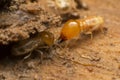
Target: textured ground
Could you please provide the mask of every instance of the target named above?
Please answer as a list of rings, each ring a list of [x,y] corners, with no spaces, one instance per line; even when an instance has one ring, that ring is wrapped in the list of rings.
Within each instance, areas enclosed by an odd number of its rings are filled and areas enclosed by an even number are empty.
[[[77,10],[77,12],[81,17],[84,16],[100,15],[100,16],[104,17],[105,21],[104,26],[108,29],[106,33],[106,34],[99,32],[97,34],[93,34],[94,36],[95,37],[91,40],[88,35],[88,37],[84,37],[81,39],[75,42],[75,44],[72,44],[68,47],[71,49],[63,49],[61,50],[57,49],[52,51],[52,53],[56,53],[52,56],[52,60],[50,59],[43,59],[42,64],[38,64],[40,58],[36,57],[30,58],[24,61],[21,58],[16,60],[17,59],[12,58],[12,59],[8,57],[0,61],[0,80],[120,80],[120,29],[119,31],[120,25],[120,10],[119,12],[120,5],[120,1],[118,0],[84,0],[85,3],[89,6],[89,10]],[[15,40],[11,39],[5,38],[5,41],[0,35],[0,42],[6,43],[11,41],[15,41],[19,40],[19,38],[15,36]],[[29,24],[29,20],[28,22],[14,25],[19,25],[20,27],[19,28],[26,26],[28,23],[28,27],[29,25],[35,25],[33,24]],[[42,19],[43,20],[45,20],[38,17],[37,21],[33,19],[32,22],[35,23],[35,21],[36,21],[36,25],[38,25],[40,18],[40,24]],[[30,29],[27,27],[28,28],[24,28],[31,31],[24,31],[27,36],[29,32],[32,32],[33,27]],[[57,18],[51,18],[56,21],[52,23],[54,24],[49,24],[50,25],[54,25],[59,20],[61,19]],[[13,26],[11,22],[7,22],[9,23],[3,23],[8,25],[6,27],[11,26],[11,28],[15,27]],[[5,27],[0,29],[0,33],[5,34]],[[1,55],[4,54],[1,48]],[[36,26],[36,29],[41,26]],[[42,24],[41,24],[43,27],[46,25]],[[59,55],[55,54],[59,52]],[[22,38],[27,38],[23,36]],[[1,18],[0,20],[3,19],[5,18]],[[40,1],[43,2],[44,5],[44,1]],[[51,23],[51,20],[49,20],[50,22]],[[0,24],[0,25],[4,25],[2,24]]]

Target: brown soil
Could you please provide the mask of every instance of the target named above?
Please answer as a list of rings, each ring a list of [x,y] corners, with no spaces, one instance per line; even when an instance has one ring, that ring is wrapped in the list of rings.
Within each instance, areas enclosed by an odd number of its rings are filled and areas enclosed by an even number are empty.
[[[30,2],[25,3],[24,0],[13,0],[11,6],[4,10],[0,13],[0,45],[1,55],[3,58],[4,52],[7,52],[7,57],[4,57],[0,62],[0,80],[120,80],[120,72],[119,74],[120,68],[120,29],[119,31],[120,23],[120,10],[119,12],[120,4],[119,6],[120,2],[119,0],[83,0],[88,6],[88,10],[87,10],[83,8],[79,9],[75,7],[76,3],[73,4],[69,10],[64,12],[64,11],[56,9],[57,8],[51,8],[47,6],[49,4],[44,0],[38,0],[38,2],[34,3],[28,3]],[[13,43],[24,39],[29,38],[31,34],[45,30],[47,28],[49,28],[51,32],[56,33],[55,38],[56,38],[56,40],[59,35],[60,28],[64,22],[65,21],[71,18],[77,18],[85,16],[93,16],[98,15],[104,17],[105,21],[104,25],[107,29],[106,33],[104,34],[100,32],[95,33],[94,32],[92,41],[89,36],[84,36],[73,44],[69,43],[71,44],[66,48],[61,50],[60,48],[53,49],[49,57],[43,59],[42,63],[40,65],[40,58],[35,55],[31,55],[28,59],[24,60],[20,57],[11,57],[11,56],[9,51]],[[67,17],[64,15],[68,13]]]

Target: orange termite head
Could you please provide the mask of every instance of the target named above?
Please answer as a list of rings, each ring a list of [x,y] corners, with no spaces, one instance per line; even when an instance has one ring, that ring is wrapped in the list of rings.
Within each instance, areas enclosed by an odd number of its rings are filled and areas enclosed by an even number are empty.
[[[77,37],[80,33],[80,28],[78,22],[77,22],[74,20],[70,20],[66,22],[63,26],[61,30],[61,33],[59,38],[60,42],[72,39],[72,38]]]
[[[51,32],[45,31],[40,32],[40,35],[39,35],[44,43],[49,46],[50,46],[54,44],[54,36]]]

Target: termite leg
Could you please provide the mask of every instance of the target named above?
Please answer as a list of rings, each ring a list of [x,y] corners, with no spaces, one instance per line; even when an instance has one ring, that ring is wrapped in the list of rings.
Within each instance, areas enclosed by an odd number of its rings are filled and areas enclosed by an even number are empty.
[[[105,34],[105,30],[104,29],[106,28],[100,27],[100,31],[104,34]]]
[[[32,50],[30,53],[23,58],[25,60],[29,58],[31,56],[32,52]]]
[[[58,41],[54,44],[61,49],[63,49],[68,47],[69,41],[70,40],[64,41],[61,40],[63,39],[58,39]],[[63,47],[64,47],[65,48],[63,48]]]
[[[92,41],[93,37],[93,33],[92,32],[88,32],[84,34],[89,35],[90,35]]]
[[[39,54],[40,52],[40,63],[42,63],[43,59],[43,52],[39,50],[34,50],[37,51]]]
[[[55,43],[55,47],[57,47],[61,49],[62,49],[62,47],[59,43]]]
[[[67,49],[70,42],[69,40],[65,42],[65,44],[64,48]]]

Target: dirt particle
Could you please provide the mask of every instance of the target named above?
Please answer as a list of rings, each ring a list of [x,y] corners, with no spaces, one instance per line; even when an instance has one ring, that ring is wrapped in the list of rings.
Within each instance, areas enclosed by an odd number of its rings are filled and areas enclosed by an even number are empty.
[[[0,80],[6,80],[6,78],[2,73],[0,76]]]

